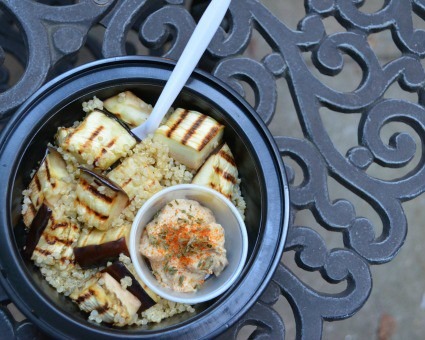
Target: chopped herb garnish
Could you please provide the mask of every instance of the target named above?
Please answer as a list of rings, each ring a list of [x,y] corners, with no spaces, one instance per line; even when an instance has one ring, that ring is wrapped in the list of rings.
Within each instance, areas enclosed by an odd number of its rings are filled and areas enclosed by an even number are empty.
[[[159,242],[157,238],[151,235],[149,235],[148,238],[149,238],[149,242],[154,246],[158,246],[159,244]]]
[[[168,273],[173,276],[174,275],[176,274],[177,270],[177,268],[168,265],[168,261],[167,261],[164,266],[164,268],[163,266],[164,272]]]
[[[179,286],[182,286],[183,284],[184,278],[185,278],[182,274],[179,278]]]
[[[200,268],[202,270],[209,270],[212,266],[214,262],[213,258],[209,256],[204,260],[199,261],[198,264],[198,268]]]

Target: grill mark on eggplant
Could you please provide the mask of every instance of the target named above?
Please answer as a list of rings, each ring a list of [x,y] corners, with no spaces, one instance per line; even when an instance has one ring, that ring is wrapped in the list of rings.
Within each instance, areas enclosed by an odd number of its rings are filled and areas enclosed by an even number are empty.
[[[193,135],[196,131],[199,126],[201,126],[201,125],[207,117],[206,115],[200,115],[195,121],[189,129],[184,136],[182,140],[182,144],[185,145],[186,145],[188,141]]]
[[[84,207],[87,211],[87,213],[94,215],[98,218],[104,221],[105,220],[106,220],[110,217],[106,216],[105,216],[94,210],[88,206],[83,202],[81,202],[77,197],[76,201],[78,205],[79,204]]]
[[[96,311],[97,311],[99,315],[101,315],[105,313],[109,310],[109,307],[107,303],[106,304],[97,308],[96,307]]]
[[[96,166],[97,164],[97,163],[102,156],[106,153],[107,153],[107,150],[104,148],[102,148],[101,152],[100,150],[100,155],[95,158],[94,163]]]
[[[231,174],[218,167],[214,167],[214,172],[226,180],[232,182],[234,185],[237,181],[237,179]]]
[[[221,149],[218,153],[218,155],[224,159],[230,164],[235,167],[236,167],[236,164],[233,157],[229,154],[222,150]]]
[[[117,138],[113,138],[107,145],[108,148],[111,148],[115,143]]]
[[[61,264],[63,264],[67,261],[70,263],[68,264],[75,265],[75,260],[69,257],[63,256],[58,260]]]
[[[82,295],[81,295],[75,300],[77,304],[83,303],[86,300],[93,296],[94,296],[93,292],[94,291],[90,290],[88,292]]]
[[[52,245],[57,244],[55,243],[60,243],[66,246],[71,246],[73,243],[73,241],[68,239],[69,240],[64,240],[59,238],[59,237],[51,235],[45,235],[43,236],[46,241],[47,244]]]
[[[199,145],[197,149],[197,151],[201,151],[209,142],[211,140],[216,136],[219,130],[219,127],[217,126],[213,126],[208,133],[203,139]]]
[[[110,197],[106,195],[99,192],[96,188],[91,185],[86,181],[84,179],[80,178],[80,182],[84,189],[88,191],[98,198],[108,203],[112,203],[113,201],[114,200]]]
[[[34,180],[38,191],[41,192],[41,185],[39,177],[37,173],[34,176]]]
[[[58,228],[67,227],[68,227],[68,223],[64,222],[60,223],[57,223],[51,226],[51,229],[54,230]]]
[[[166,135],[169,139],[171,137],[173,133],[177,128],[182,121],[187,117],[189,111],[187,110],[183,110],[183,111],[180,115],[177,121],[171,126]]]
[[[50,250],[44,249],[37,247],[34,250],[34,252],[37,252],[43,255],[43,256],[47,256],[46,257],[52,254],[52,252]]]
[[[94,140],[100,133],[100,132],[104,130],[104,127],[101,125],[97,127],[96,130],[92,132],[92,133],[83,145],[82,148],[83,149],[87,148]]]
[[[50,162],[47,160],[49,159],[48,156],[51,155],[51,157],[55,158],[57,163],[58,160],[61,161],[64,168],[66,167],[66,164],[62,157],[62,155],[54,148],[50,146],[48,146],[45,158],[46,164],[46,169],[48,180],[52,187],[55,188],[56,188],[57,184],[56,179],[52,184],[50,181],[51,176],[50,167]]]
[[[124,182],[122,186],[123,187],[127,186],[132,180],[132,178],[130,178]]]
[[[47,156],[45,160],[45,164],[46,172],[47,180],[50,184],[51,178],[50,170],[49,168],[49,164],[48,157]]]
[[[51,256],[53,253],[49,250],[36,247],[33,253],[37,253],[40,254],[45,257]],[[69,257],[63,256],[58,259],[55,259],[55,261],[59,261],[62,265],[63,264],[67,261],[69,261],[69,264],[75,264],[75,261]]]

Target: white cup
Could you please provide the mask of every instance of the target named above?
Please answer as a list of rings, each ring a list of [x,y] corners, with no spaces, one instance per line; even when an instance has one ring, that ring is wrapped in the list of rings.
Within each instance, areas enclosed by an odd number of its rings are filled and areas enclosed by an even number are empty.
[[[135,270],[144,283],[154,292],[167,300],[190,304],[198,303],[213,299],[226,291],[237,279],[242,271],[246,260],[248,247],[248,239],[245,225],[239,212],[236,208],[225,196],[214,190],[203,186],[192,184],[182,184],[166,188],[157,193],[147,200],[138,212],[133,222],[129,240],[129,250]],[[224,246],[227,252],[228,265],[219,276],[212,276],[195,292],[187,293],[177,292],[160,284],[152,273],[146,262],[147,260],[141,255],[139,250],[142,232],[147,224],[153,219],[155,214],[169,202],[175,199],[186,199],[198,201],[201,205],[211,209],[218,223],[225,229],[225,242]]]

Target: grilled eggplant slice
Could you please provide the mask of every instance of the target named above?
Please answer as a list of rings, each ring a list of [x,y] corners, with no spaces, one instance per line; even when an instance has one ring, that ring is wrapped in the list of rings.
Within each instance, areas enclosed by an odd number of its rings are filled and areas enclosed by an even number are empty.
[[[23,216],[24,222],[27,227],[29,227],[37,211],[43,202],[45,202],[51,206],[52,206],[59,200],[62,195],[66,194],[70,186],[70,178],[66,168],[66,164],[59,152],[50,146],[46,152],[46,154],[38,169],[34,175],[29,185],[30,194],[29,195],[30,202],[27,203],[27,208]]]
[[[157,178],[155,178],[154,168],[150,165],[151,164],[139,165],[145,163],[141,160],[147,156],[140,153],[136,153],[124,159],[121,163],[107,174],[107,177],[119,185],[128,195],[131,201],[136,195],[140,195],[144,191],[148,193],[153,194],[162,188]]]
[[[112,113],[132,128],[138,126],[144,122],[149,116],[152,110],[152,106],[146,103],[141,99],[129,91],[125,91],[104,101],[103,105],[108,111]]]
[[[102,321],[107,323],[111,323],[117,326],[122,326],[130,324],[134,319],[137,312],[141,304],[139,300],[133,295],[122,287],[114,278],[107,273],[98,273],[94,278],[88,281],[84,287],[73,292],[70,296],[79,306],[81,310],[89,313],[94,312],[91,316],[97,321]]]
[[[25,250],[27,256],[31,254],[31,258],[37,266],[46,265],[55,265],[59,267],[67,266],[74,263],[72,248],[77,241],[80,231],[79,226],[68,218],[58,217],[56,213],[53,211],[44,216],[49,216],[45,227],[39,238],[37,243],[32,252],[30,244],[35,242],[31,234],[32,227],[42,229],[42,225],[36,226],[32,225],[30,230],[29,241]],[[45,204],[39,210],[40,213],[45,210]],[[43,223],[45,223],[45,219],[43,219]],[[36,222],[37,218],[33,220]]]
[[[129,254],[127,245],[127,241],[129,237],[129,233],[132,225],[128,223],[116,228],[111,228],[106,231],[101,231],[94,228],[89,230],[85,229],[81,233],[76,246],[74,249],[75,261],[84,269],[104,265],[109,261],[119,257],[120,253]]]
[[[96,110],[88,114],[81,124],[77,127],[65,128],[60,128],[56,136],[58,145],[75,156],[79,162],[88,164],[100,169],[105,170],[122,157],[126,156],[128,152],[136,145],[136,139],[132,136],[130,132],[114,119],[109,117],[100,111]]]
[[[217,153],[210,156],[203,165],[193,179],[192,183],[206,186],[214,189],[221,193],[225,196],[230,199],[232,195],[234,186],[237,182],[238,172],[235,161],[230,149],[227,144],[224,144]]]
[[[155,139],[164,143],[169,147],[171,157],[190,168],[196,170],[200,167],[212,151],[220,144],[223,134],[224,126],[220,124],[215,120],[210,117],[196,111],[192,111],[181,109],[177,109],[172,114],[165,124],[159,127],[155,133]]]
[[[136,314],[140,307],[141,303],[135,296],[125,289],[122,288],[121,284],[117,281],[109,274],[105,272],[102,275],[104,282],[105,289],[112,293],[114,293],[122,305],[127,309],[128,315],[130,318]]]
[[[126,193],[117,184],[105,177],[87,169],[80,167],[81,173],[76,192],[77,215],[79,220],[89,227],[94,227],[100,230],[107,230],[122,211],[128,205],[129,199]]]
[[[138,311],[139,313],[153,306],[160,298],[148,288],[143,282],[139,282],[135,277],[123,263],[119,261],[115,261],[113,264],[105,268],[102,272],[105,272],[111,275],[116,281],[120,282],[122,278],[128,277],[132,279],[132,284],[126,289],[137,298],[141,303],[141,305]]]
[[[81,310],[85,312],[89,313],[95,310],[98,311],[98,317],[104,322],[109,323],[113,323],[116,312],[118,308],[123,315],[124,311],[124,308],[116,304],[115,305],[114,296],[108,296],[106,292],[103,287],[99,284],[100,274],[95,276],[95,277],[88,281],[82,289],[78,289],[74,291],[70,294],[70,298],[76,302]]]
[[[83,247],[91,245],[99,245],[108,242],[115,241],[121,238],[128,239],[131,227],[131,223],[126,223],[119,227],[111,228],[105,231],[102,231],[95,228],[83,230],[78,240],[77,247]]]

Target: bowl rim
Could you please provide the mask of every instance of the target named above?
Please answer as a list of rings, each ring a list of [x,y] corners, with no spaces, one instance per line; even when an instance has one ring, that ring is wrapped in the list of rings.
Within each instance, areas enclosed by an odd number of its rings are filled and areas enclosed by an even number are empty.
[[[129,240],[129,249],[132,262],[135,270],[144,283],[155,293],[168,300],[181,303],[195,304],[211,300],[225,292],[237,279],[241,273],[246,261],[248,248],[248,238],[245,224],[239,212],[232,202],[231,202],[222,194],[210,188],[195,184],[179,184],[162,189],[147,200],[139,210],[132,224]],[[225,284],[218,287],[207,295],[202,294],[202,287],[197,293],[175,294],[169,289],[159,287],[151,282],[151,278],[145,274],[146,266],[143,261],[139,261],[138,248],[140,241],[137,237],[139,230],[142,234],[146,226],[139,223],[144,213],[158,200],[171,192],[187,190],[187,189],[196,190],[196,191],[206,193],[217,198],[225,204],[236,218],[241,235],[242,241],[242,247],[238,257],[239,264],[230,277],[226,280]],[[158,211],[163,208],[162,206]]]
[[[0,281],[9,296],[30,320],[51,334],[69,337],[74,327],[78,326],[84,334],[92,334],[117,338],[123,335],[122,330],[109,329],[86,323],[81,321],[45,299],[44,295],[28,276],[27,270],[17,249],[11,214],[12,205],[10,201],[12,184],[15,178],[17,165],[23,160],[16,155],[21,148],[20,144],[29,139],[27,132],[35,129],[36,119],[27,114],[35,108],[42,109],[53,101],[51,94],[59,89],[70,89],[76,81],[79,85],[84,80],[97,89],[106,87],[104,79],[93,79],[93,73],[113,70],[114,75],[121,74],[121,68],[128,69],[129,76],[135,76],[130,71],[142,71],[144,79],[149,72],[160,71],[170,74],[175,62],[164,58],[140,56],[125,56],[99,60],[80,66],[57,77],[42,87],[25,102],[5,126],[0,135],[0,177],[13,180],[6,183],[6,189],[0,195],[1,210],[5,212],[0,217]],[[197,86],[201,86],[201,91],[207,86],[214,95],[227,100],[233,100],[234,104],[244,115],[236,118],[249,120],[260,144],[267,149],[266,162],[260,166],[274,170],[272,178],[265,178],[265,188],[269,204],[265,208],[267,213],[273,212],[271,219],[264,222],[264,230],[268,243],[259,245],[255,255],[259,257],[265,256],[267,261],[262,258],[258,263],[249,264],[249,271],[244,271],[238,282],[237,287],[225,293],[226,299],[220,304],[211,306],[226,319],[226,323],[220,325],[207,313],[200,313],[195,320],[203,322],[202,326],[198,323],[191,331],[195,329],[204,337],[214,337],[227,329],[251,308],[267,287],[281,259],[288,229],[290,213],[289,188],[284,166],[276,142],[262,119],[248,103],[231,87],[207,72],[195,70],[185,87],[198,94]],[[154,337],[177,335],[190,337],[192,333],[182,328],[193,321],[189,320],[159,331],[150,331],[143,333],[126,333],[126,337],[137,338],[144,334]],[[261,271],[262,276],[256,279],[255,293],[247,290],[248,282],[254,271]],[[239,301],[237,308],[227,301],[229,296],[238,293]],[[32,309],[43,307],[43,314],[34,315]],[[166,80],[155,74],[157,82],[163,84]],[[18,282],[27,288],[25,292],[15,284]],[[27,138],[20,140],[19,131]],[[68,330],[59,328],[59,325],[66,325]],[[16,143],[11,150],[10,140]],[[90,89],[89,85],[84,84],[85,90]],[[250,141],[255,150],[257,145]]]

